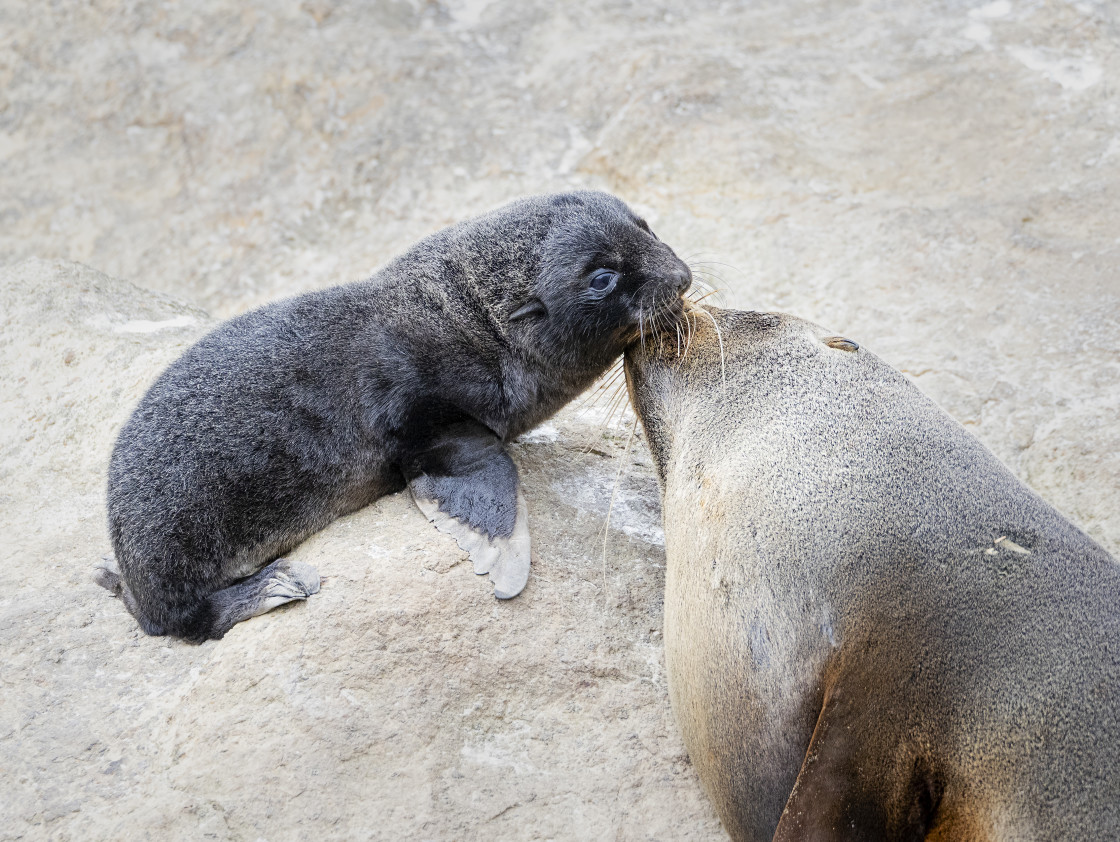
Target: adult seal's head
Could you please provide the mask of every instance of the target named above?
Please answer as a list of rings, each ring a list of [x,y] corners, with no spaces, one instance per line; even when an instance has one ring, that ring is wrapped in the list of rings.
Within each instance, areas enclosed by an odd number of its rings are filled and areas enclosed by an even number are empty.
[[[634,344],[625,355],[630,395],[645,430],[661,484],[667,557],[664,634],[670,697],[693,762],[728,831],[735,840],[1120,839],[1120,656],[1120,567],[1107,553],[1016,479],[992,454],[897,372],[852,341],[790,316],[697,308],[682,325],[682,337]]]
[[[122,430],[111,459],[108,494],[109,525],[116,558],[99,573],[99,581],[121,596],[146,632],[193,639],[219,638],[236,622],[317,591],[320,577],[311,566],[279,557],[329,521],[407,485],[423,514],[467,550],[478,573],[489,573],[498,598],[518,595],[528,580],[530,555],[527,509],[505,442],[545,419],[598,378],[648,321],[662,322],[680,311],[680,297],[691,281],[689,270],[622,201],[603,193],[580,192],[524,199],[441,231],[416,244],[367,281],[321,290],[267,306],[231,320],[194,345],[155,382]]]

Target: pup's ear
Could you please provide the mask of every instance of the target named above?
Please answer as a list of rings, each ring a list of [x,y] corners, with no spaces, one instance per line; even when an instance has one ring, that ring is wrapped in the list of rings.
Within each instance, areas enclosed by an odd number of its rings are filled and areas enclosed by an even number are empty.
[[[537,298],[530,298],[527,302],[515,310],[508,318],[511,322],[530,317],[543,316],[547,316],[547,309],[542,301]]]

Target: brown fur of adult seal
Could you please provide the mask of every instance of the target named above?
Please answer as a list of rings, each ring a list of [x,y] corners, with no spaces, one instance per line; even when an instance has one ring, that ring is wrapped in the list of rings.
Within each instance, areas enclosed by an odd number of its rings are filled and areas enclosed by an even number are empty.
[[[692,339],[678,345],[676,336],[630,348],[625,361],[631,399],[643,423],[661,482],[666,544],[665,646],[671,700],[693,762],[728,831],[735,840],[1120,839],[1120,567],[1112,557],[1013,476],[989,451],[892,368],[856,345],[791,316],[714,310],[695,313]]]

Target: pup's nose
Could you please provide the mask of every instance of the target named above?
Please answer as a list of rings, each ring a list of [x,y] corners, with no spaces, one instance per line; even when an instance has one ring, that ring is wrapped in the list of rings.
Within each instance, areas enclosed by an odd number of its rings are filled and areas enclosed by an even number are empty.
[[[678,293],[683,294],[690,286],[692,282],[692,275],[689,268],[686,266],[673,271],[672,278],[675,282]]]

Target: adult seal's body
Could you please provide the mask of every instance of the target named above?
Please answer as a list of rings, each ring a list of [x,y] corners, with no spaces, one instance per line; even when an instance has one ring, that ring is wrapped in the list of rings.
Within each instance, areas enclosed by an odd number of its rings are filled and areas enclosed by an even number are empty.
[[[120,594],[145,631],[196,640],[221,637],[235,622],[318,590],[316,570],[277,557],[329,522],[407,484],[423,512],[469,551],[477,572],[490,572],[497,597],[512,597],[523,588],[528,574],[529,537],[516,469],[503,445],[554,413],[611,365],[645,319],[679,311],[690,271],[624,203],[604,193],[583,192],[525,199],[428,237],[365,282],[314,292],[261,308],[225,323],[186,352],[157,379],[120,433],[109,468],[108,513],[115,558],[99,574],[101,583]]]
[[[734,840],[877,840],[1120,839],[1120,567],[1112,557],[1016,479],[990,452],[893,369],[855,344],[793,317],[714,310],[693,313],[693,336],[634,346],[625,356],[630,394],[646,432],[661,483],[667,558],[664,637],[671,700],[693,763]]]

